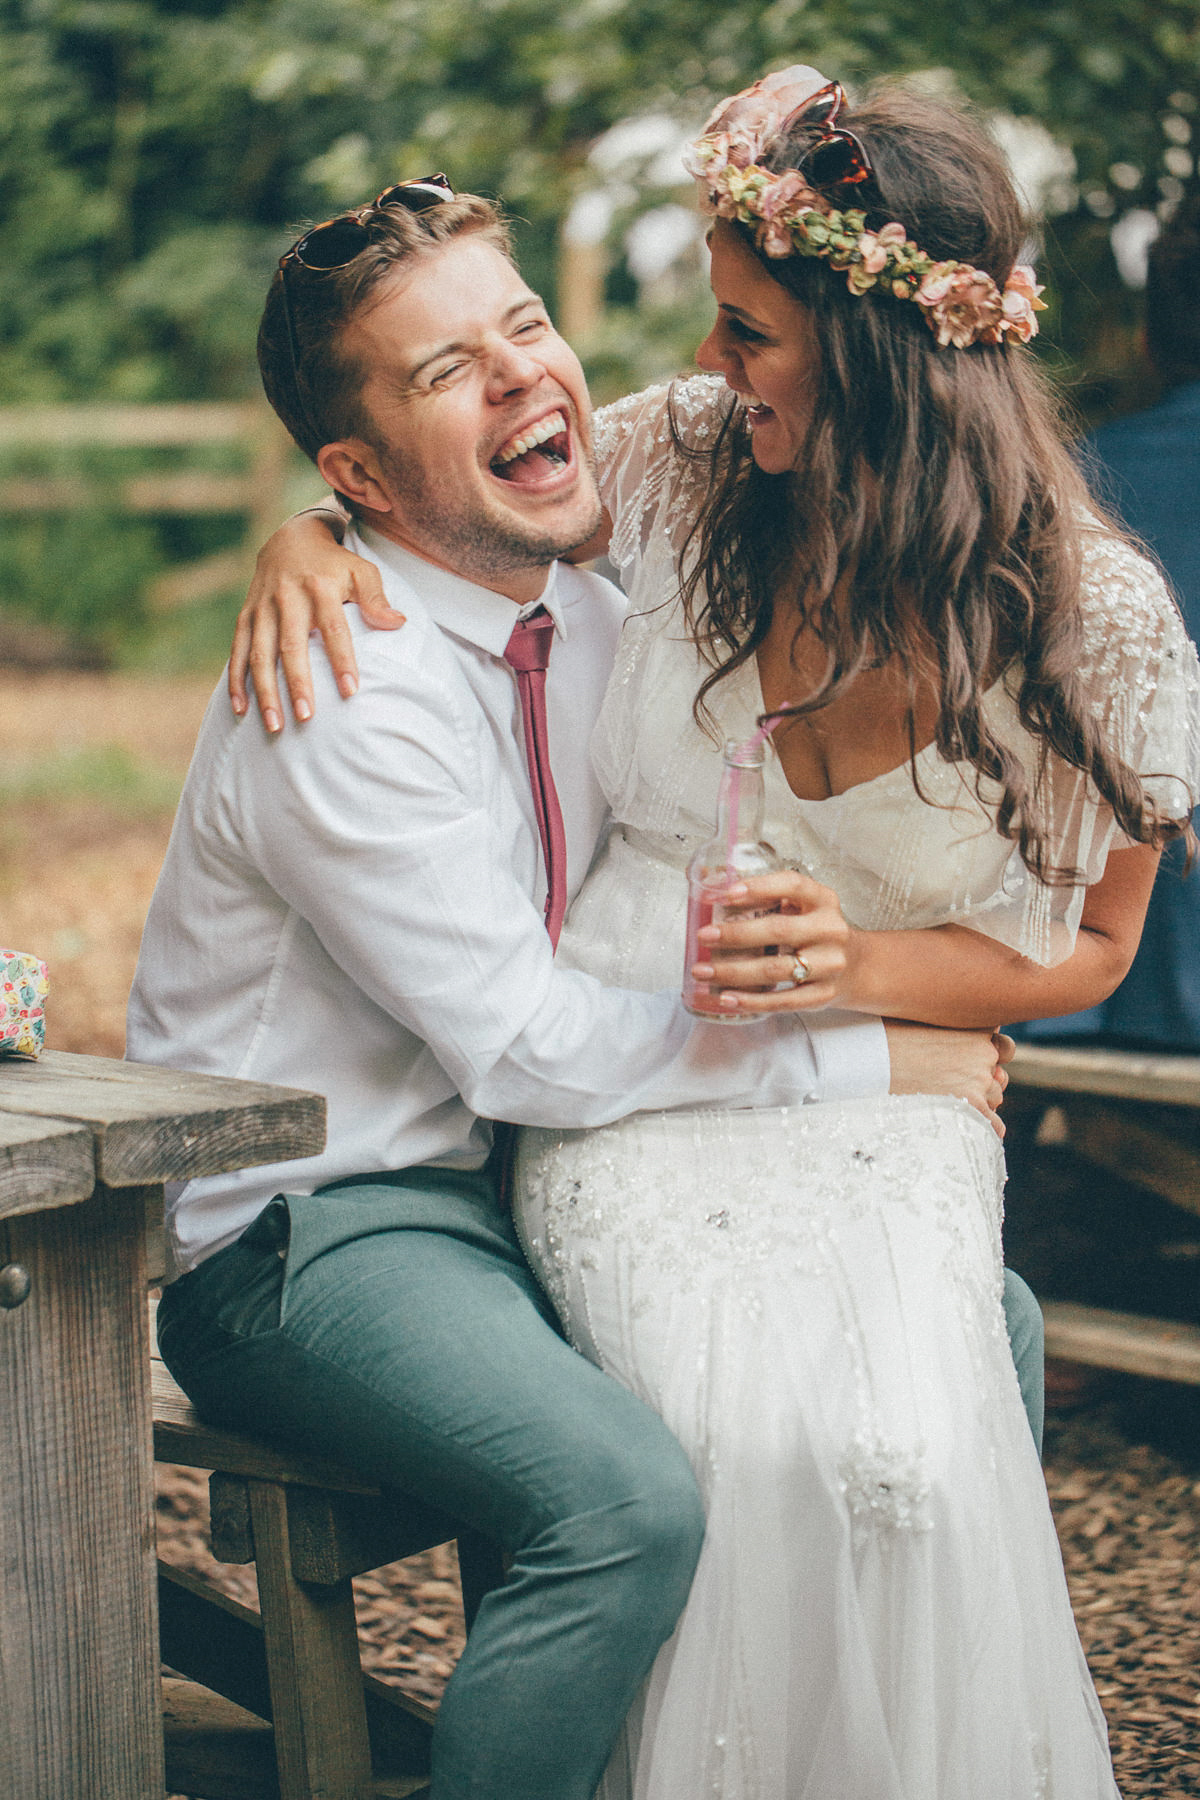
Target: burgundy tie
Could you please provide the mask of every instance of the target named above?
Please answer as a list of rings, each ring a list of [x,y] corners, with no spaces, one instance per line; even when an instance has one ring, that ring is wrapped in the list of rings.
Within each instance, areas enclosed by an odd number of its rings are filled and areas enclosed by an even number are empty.
[[[515,625],[503,657],[516,673],[522,712],[528,771],[547,875],[546,928],[556,949],[566,908],[566,844],[562,816],[550,766],[545,697],[546,673],[555,631],[554,621],[543,607]]]

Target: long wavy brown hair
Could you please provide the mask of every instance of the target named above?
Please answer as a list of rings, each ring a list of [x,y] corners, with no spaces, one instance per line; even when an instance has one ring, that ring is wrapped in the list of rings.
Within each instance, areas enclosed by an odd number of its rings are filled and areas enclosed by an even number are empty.
[[[761,646],[781,605],[794,614],[796,635],[812,630],[827,654],[825,679],[787,714],[803,717],[832,703],[865,667],[894,659],[906,679],[912,776],[917,789],[915,709],[919,691],[935,688],[938,706],[934,740],[942,758],[967,763],[1001,790],[996,823],[1039,879],[1058,884],[1080,880],[1078,870],[1053,866],[1040,775],[1032,777],[988,725],[981,696],[1003,672],[1016,671],[1019,718],[1042,746],[1041,770],[1052,753],[1087,773],[1130,839],[1157,846],[1188,828],[1150,806],[1137,775],[1103,744],[1077,673],[1083,647],[1080,596],[1083,519],[1100,511],[1067,449],[1062,412],[1031,354],[1015,345],[939,349],[919,307],[879,295],[851,296],[844,278],[816,259],[759,257],[767,271],[811,315],[822,355],[811,420],[795,472],[767,475],[753,463],[742,406],[732,406],[715,446],[690,449],[672,423],[681,452],[712,459],[708,499],[684,557],[683,597],[690,625],[712,668],[697,696],[697,719],[705,722],[707,694]],[[930,257],[967,262],[988,272],[1003,288],[1028,232],[1005,161],[994,144],[961,112],[893,88],[876,94],[837,121],[858,135],[870,154],[872,177],[837,203],[865,207],[869,229],[897,219]],[[794,166],[814,139],[800,127],[762,158],[776,171]],[[753,232],[736,226],[751,249]]]

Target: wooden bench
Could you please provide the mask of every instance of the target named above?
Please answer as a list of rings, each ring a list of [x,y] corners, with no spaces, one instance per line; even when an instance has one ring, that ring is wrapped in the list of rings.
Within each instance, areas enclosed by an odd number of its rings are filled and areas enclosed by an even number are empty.
[[[1200,1069],[1200,1057],[1146,1054],[1099,1048],[1021,1044],[1011,1066],[1010,1115],[1023,1107],[1057,1107],[1072,1151],[1091,1164],[1129,1180],[1191,1212],[1200,1214]],[[1150,1377],[1200,1384],[1200,1327],[1063,1302],[1043,1301],[1047,1355]]]
[[[454,1525],[389,1496],[327,1459],[297,1454],[203,1422],[157,1356],[152,1378],[155,1459],[210,1470],[211,1544],[217,1561],[256,1564],[262,1616],[194,1577],[159,1563],[159,1613],[163,1662],[174,1674],[164,1681],[166,1776],[169,1791],[217,1800],[412,1800],[427,1792],[432,1708],[361,1672],[351,1577],[447,1541]],[[459,1534],[459,1558],[468,1623],[487,1589],[503,1578],[499,1553],[479,1539]]]

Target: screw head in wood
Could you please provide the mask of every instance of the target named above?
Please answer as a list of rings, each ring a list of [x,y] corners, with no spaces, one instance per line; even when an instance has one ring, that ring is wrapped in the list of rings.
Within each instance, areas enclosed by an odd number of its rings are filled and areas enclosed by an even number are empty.
[[[27,1270],[21,1264],[11,1263],[0,1268],[0,1308],[11,1310],[21,1305],[28,1296],[31,1288],[31,1279]]]

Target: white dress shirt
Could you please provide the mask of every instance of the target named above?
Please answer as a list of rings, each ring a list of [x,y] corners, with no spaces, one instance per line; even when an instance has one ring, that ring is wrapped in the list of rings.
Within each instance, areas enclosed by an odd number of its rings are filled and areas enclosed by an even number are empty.
[[[429,564],[368,531],[347,542],[380,565],[387,597],[409,620],[398,632],[369,631],[348,607],[360,673],[358,697],[343,705],[323,654],[314,653],[315,718],[272,738],[254,709],[239,721],[220,687],[207,711],[148,918],[128,1013],[129,1058],[323,1091],[328,1098],[328,1146],[319,1156],[190,1182],[169,1200],[168,1238],[176,1274],[235,1239],[276,1191],[305,1192],[342,1177],[426,1164],[474,1170],[490,1150],[489,1117],[550,1126],[596,1126],[640,1110],[709,1105],[740,1107],[877,1094],[888,1089],[887,1050],[880,1023],[831,1012],[734,1028],[693,1021],[674,994],[607,989],[585,974],[555,966],[541,913],[546,883],[524,756],[516,681],[502,657],[518,611],[511,600]],[[550,753],[566,827],[568,896],[580,888],[606,820],[588,749],[624,614],[624,597],[599,576],[558,564],[542,597],[557,629],[547,686]]]

